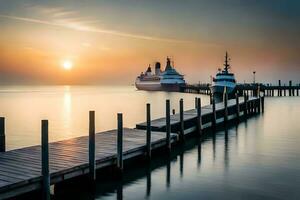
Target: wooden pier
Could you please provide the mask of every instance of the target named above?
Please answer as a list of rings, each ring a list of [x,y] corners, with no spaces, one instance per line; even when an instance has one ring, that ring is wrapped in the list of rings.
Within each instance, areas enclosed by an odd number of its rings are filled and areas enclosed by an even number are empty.
[[[267,84],[258,83],[246,84],[237,84],[236,89],[237,92],[240,96],[244,93],[250,94],[250,96],[257,96],[257,92],[259,91],[265,94],[263,95],[265,96],[271,97],[276,96],[299,96],[300,86],[300,84],[295,84],[293,85],[292,81],[289,81],[288,84],[282,84],[281,80],[279,80],[277,85]],[[210,84],[188,84],[190,85],[182,86],[181,88],[181,92],[186,93],[191,93],[202,94],[211,95]]]
[[[146,106],[147,114],[145,117],[148,121],[136,125],[136,129],[123,128],[122,114],[118,114],[118,129],[95,134],[95,113],[90,110],[89,121],[89,135],[61,141],[57,142],[48,143],[48,124],[48,120],[42,120],[41,133],[42,145],[28,147],[5,152],[5,148],[0,154],[0,199],[12,198],[31,191],[42,190],[43,199],[50,199],[50,185],[57,184],[69,179],[82,176],[87,175],[92,182],[96,179],[96,170],[100,170],[106,167],[113,167],[117,172],[122,173],[123,167],[123,161],[143,156],[147,159],[151,159],[151,151],[163,148],[168,152],[172,150],[171,145],[184,141],[187,135],[194,135],[201,136],[203,130],[210,128],[214,129],[217,126],[233,120],[238,123],[240,119],[248,117],[264,110],[264,97],[249,97],[245,95],[244,98],[239,98],[228,100],[225,97],[225,102],[219,103],[211,102],[214,104],[201,107],[201,100],[197,98],[195,104],[196,108],[185,111],[183,109],[183,99],[180,103],[180,113],[171,115],[170,110],[170,101],[166,100],[166,116],[159,119],[151,120],[150,109],[150,103]],[[4,118],[0,118],[0,132],[5,140]]]
[[[41,146],[34,146],[0,153],[0,199],[10,198],[28,192],[42,188],[42,178]],[[57,142],[49,143],[49,157],[50,179],[50,184],[55,184],[68,179],[90,173],[89,168],[89,150],[88,143],[89,137],[85,136]],[[95,168],[98,169],[108,166],[113,166],[117,164],[117,130],[113,130],[95,134]],[[144,155],[146,151],[146,131],[133,129],[124,128],[123,133],[123,159],[126,160],[140,155]],[[166,145],[166,134],[162,132],[152,132],[151,137],[152,150]],[[175,141],[177,136],[171,133],[171,142]]]
[[[212,104],[201,107],[201,125],[202,129],[213,128],[213,126],[224,124],[226,121],[226,114],[227,116],[227,120],[239,119],[241,117],[248,117],[246,113],[256,114],[254,113],[259,113],[263,106],[262,105],[263,97],[251,97],[246,100],[246,105],[244,98],[239,97],[238,100],[234,99],[228,100],[226,108],[223,102],[215,104],[215,106]],[[170,120],[171,132],[179,134],[182,129],[185,135],[193,133],[197,130],[197,119],[199,114],[197,108],[183,111],[183,117],[180,117],[180,113],[175,114],[171,116]],[[166,131],[166,120],[163,116],[163,118],[156,119],[151,121],[151,130],[156,131],[162,132]],[[146,122],[136,124],[136,128],[146,130]],[[214,122],[214,117],[215,119],[215,125]]]

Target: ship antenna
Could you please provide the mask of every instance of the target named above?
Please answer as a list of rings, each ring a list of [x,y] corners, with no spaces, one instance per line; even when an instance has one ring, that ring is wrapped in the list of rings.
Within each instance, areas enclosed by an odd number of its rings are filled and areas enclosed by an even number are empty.
[[[224,70],[227,74],[228,72],[229,66],[230,68],[229,61],[228,52],[226,51],[225,57]]]

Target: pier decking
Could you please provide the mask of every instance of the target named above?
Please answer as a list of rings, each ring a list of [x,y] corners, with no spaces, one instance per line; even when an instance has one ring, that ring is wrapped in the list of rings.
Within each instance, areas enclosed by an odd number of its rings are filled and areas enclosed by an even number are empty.
[[[191,109],[183,112],[184,124],[185,133],[187,134],[192,132],[196,130],[196,123],[195,123],[197,116],[197,108]],[[203,128],[207,128],[212,126],[213,110],[213,105],[207,105],[202,107],[201,108],[201,116],[202,120]],[[166,120],[163,116],[162,118],[156,119],[151,121],[151,130],[156,131],[166,131]],[[216,111],[216,124],[224,122],[224,115],[225,107],[223,102],[216,104],[215,113]],[[177,133],[180,127],[180,115],[178,112],[177,114],[171,115],[170,122],[172,132]],[[229,120],[233,119],[237,117],[236,112],[236,99],[228,100],[228,108],[227,106],[228,112]],[[240,116],[244,114],[245,106],[244,99],[240,97],[239,100],[239,106]],[[260,99],[257,97],[250,97],[247,101],[250,105],[252,102],[259,103]],[[136,129],[146,129],[146,122],[136,124]],[[257,107],[259,105],[256,105],[256,109]]]
[[[0,153],[0,199],[10,198],[21,194],[41,188],[42,181],[41,170],[41,146],[32,146],[24,148]],[[55,184],[64,180],[89,173],[88,137],[85,136],[57,142],[49,143],[49,161],[51,184]],[[96,150],[96,168],[98,169],[106,166],[115,165],[117,157],[117,130],[113,130],[96,134],[95,140]],[[145,154],[146,142],[146,131],[133,129],[124,128],[123,137],[123,159],[125,160],[136,156]],[[166,133],[162,132],[154,132],[151,136],[152,146],[153,149],[160,147],[166,144]],[[177,136],[171,133],[171,140],[176,140]]]

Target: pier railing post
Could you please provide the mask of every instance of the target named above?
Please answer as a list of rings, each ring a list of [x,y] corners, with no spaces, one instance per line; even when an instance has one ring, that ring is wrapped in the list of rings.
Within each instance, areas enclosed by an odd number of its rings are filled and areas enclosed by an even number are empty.
[[[6,144],[5,129],[5,119],[4,117],[0,117],[0,152],[5,152],[6,150]]]
[[[258,113],[262,112],[261,111],[261,97],[262,99],[260,92],[258,98],[258,103],[257,107],[258,109]]]
[[[197,103],[197,130],[200,137],[202,134],[202,120],[201,105],[201,98],[198,98]]]
[[[117,116],[117,124],[118,122],[117,129],[117,167],[122,174],[123,168],[123,117],[122,113],[118,113]]]
[[[150,104],[148,103],[146,107],[146,117],[147,121],[146,136],[146,149],[147,157],[150,161],[151,157],[151,113]]]
[[[212,104],[212,126],[215,130],[216,126],[216,105],[214,96],[213,95]]]
[[[170,117],[170,100],[168,100],[170,99],[166,100],[166,145],[168,150],[171,150],[171,145],[170,136],[171,132]]]
[[[240,110],[239,101],[239,97],[238,93],[234,94],[236,95],[236,118],[238,122],[239,120]]]
[[[41,152],[42,170],[42,199],[45,200],[50,200],[50,182],[49,163],[49,152],[48,133],[48,120],[42,120],[41,123]]]
[[[282,96],[281,84],[281,80],[278,80],[278,87],[279,85],[278,90],[278,96]]]
[[[225,87],[224,91],[224,95],[223,99],[224,103],[224,123],[227,123],[228,119],[228,99],[227,88]]]
[[[97,180],[96,179],[96,167],[95,158],[95,111],[89,111],[89,177],[91,181]]]
[[[247,118],[248,110],[247,96],[246,92],[245,94],[244,92],[244,117]]]
[[[180,107],[179,105],[180,109],[179,107],[180,113],[180,141],[183,142],[184,140],[184,110],[183,99],[180,99],[180,103],[179,101]]]
[[[263,114],[264,112],[264,100],[265,96],[263,95],[261,98],[261,108]]]

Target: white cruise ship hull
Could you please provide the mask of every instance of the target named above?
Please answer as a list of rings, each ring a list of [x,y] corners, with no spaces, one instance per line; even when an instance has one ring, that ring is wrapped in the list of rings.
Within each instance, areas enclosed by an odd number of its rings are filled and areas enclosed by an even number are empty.
[[[161,91],[162,89],[160,82],[161,81],[136,81],[135,85],[138,90],[154,91]]]

